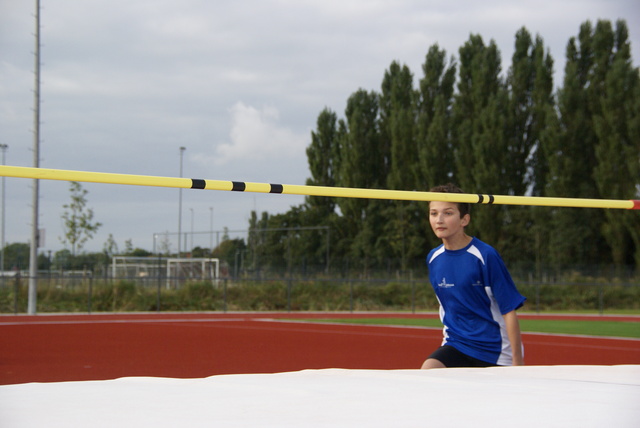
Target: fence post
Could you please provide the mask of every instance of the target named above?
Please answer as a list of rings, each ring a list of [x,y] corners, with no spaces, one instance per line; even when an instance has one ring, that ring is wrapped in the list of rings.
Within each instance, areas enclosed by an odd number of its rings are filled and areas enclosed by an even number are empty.
[[[227,311],[227,283],[228,279],[226,277],[223,281],[223,310],[225,314]]]
[[[160,276],[159,274],[157,287],[156,306],[156,312],[160,312],[161,308],[161,294],[162,282]]]
[[[14,288],[14,314],[17,315],[18,313],[18,296],[20,289],[20,272],[18,271],[15,277]]]
[[[415,314],[415,284],[413,278],[413,270],[410,270],[410,275],[411,295],[411,300],[412,314]]]
[[[161,274],[162,270],[161,265],[161,260],[160,253],[158,253],[158,265],[157,272],[158,270],[157,278],[158,276],[157,287],[157,295],[156,304],[157,312],[160,312],[161,298],[162,278]]]
[[[90,277],[89,280],[88,294],[87,301],[87,310],[88,314],[91,314],[92,310],[92,287],[93,277]]]
[[[117,293],[118,291],[117,287],[117,283],[114,277],[114,279],[112,282],[112,292],[113,296],[112,305],[112,312],[116,312]]]
[[[605,284],[601,283],[599,285],[599,314],[602,315],[604,310],[604,291],[603,289],[604,285]]]

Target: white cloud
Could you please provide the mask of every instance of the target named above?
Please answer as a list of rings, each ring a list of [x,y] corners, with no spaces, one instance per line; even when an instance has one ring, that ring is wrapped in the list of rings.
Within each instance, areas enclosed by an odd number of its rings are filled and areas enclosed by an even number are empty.
[[[259,109],[238,101],[230,110],[231,116],[230,142],[218,145],[215,149],[216,154],[213,160],[215,164],[221,165],[234,161],[243,159],[250,160],[270,159],[286,157],[295,157],[303,153],[306,142],[306,136],[298,135],[280,123],[279,111],[275,107],[266,106]]]

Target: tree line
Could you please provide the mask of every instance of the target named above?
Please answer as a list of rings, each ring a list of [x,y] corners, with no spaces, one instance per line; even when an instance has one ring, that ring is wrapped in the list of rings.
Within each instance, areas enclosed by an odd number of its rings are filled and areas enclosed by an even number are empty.
[[[632,64],[629,36],[625,21],[600,20],[594,25],[586,20],[567,44],[563,84],[554,89],[554,61],[540,36],[533,37],[524,26],[515,34],[515,49],[506,75],[502,75],[500,51],[493,40],[486,44],[481,36],[472,34],[454,57],[435,44],[428,49],[419,81],[408,67],[395,61],[385,70],[379,91],[359,89],[348,97],[343,118],[327,107],[320,112],[306,152],[311,175],[306,185],[425,191],[438,184],[456,183],[467,193],[637,200],[640,196],[640,89],[638,68]],[[388,266],[404,270],[423,263],[428,250],[438,244],[431,232],[427,215],[428,203],[420,202],[308,196],[303,204],[277,215],[251,213],[246,263],[286,266],[356,264],[363,269]],[[560,268],[580,266],[640,266],[640,216],[638,211],[494,205],[474,205],[469,233],[494,245],[509,263]]]

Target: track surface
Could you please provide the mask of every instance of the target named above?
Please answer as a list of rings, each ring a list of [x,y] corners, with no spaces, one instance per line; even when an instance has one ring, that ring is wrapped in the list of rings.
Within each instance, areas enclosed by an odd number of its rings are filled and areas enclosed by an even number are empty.
[[[195,378],[234,373],[268,373],[327,368],[368,369],[417,369],[429,353],[439,346],[443,336],[440,329],[309,323],[301,320],[310,318],[383,317],[412,317],[404,314],[266,313],[162,313],[154,314],[40,315],[36,316],[0,316],[0,385],[33,382],[101,380],[132,376]],[[595,365],[640,364],[640,340],[523,333],[526,351],[525,360],[528,365]],[[587,319],[640,321],[640,317],[575,317],[559,316],[563,319]],[[420,314],[414,317],[436,317],[432,314]],[[538,319],[550,316],[533,316]]]

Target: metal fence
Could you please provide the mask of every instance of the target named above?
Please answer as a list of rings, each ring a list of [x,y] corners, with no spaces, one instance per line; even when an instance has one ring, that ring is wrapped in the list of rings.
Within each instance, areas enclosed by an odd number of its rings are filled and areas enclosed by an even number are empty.
[[[69,312],[180,311],[404,311],[418,312],[437,310],[438,304],[428,279],[427,271],[344,270],[328,275],[308,270],[285,269],[280,271],[242,271],[235,275],[231,269],[217,278],[203,280],[183,277],[169,277],[160,270],[156,276],[130,276],[114,277],[107,274],[97,275],[89,271],[41,272],[37,279],[37,312],[42,313]],[[635,276],[586,276],[569,271],[562,274],[550,272],[544,280],[514,275],[519,291],[528,298],[524,310],[534,312],[567,311],[583,311],[601,313],[616,311],[640,312],[640,283]],[[27,306],[29,277],[22,272],[0,278],[0,313],[25,313]]]

